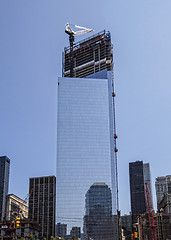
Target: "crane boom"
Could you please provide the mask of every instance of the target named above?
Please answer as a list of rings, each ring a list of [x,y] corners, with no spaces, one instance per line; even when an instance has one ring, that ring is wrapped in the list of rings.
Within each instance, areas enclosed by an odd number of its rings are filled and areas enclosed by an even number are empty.
[[[75,31],[70,28],[70,27],[69,23],[66,23],[66,25],[65,32],[69,35],[79,35],[93,31],[95,30],[87,28],[86,27],[82,27],[77,25],[72,25],[76,28],[82,29],[83,30]]]
[[[76,36],[93,31],[95,30],[83,27],[76,25],[72,25],[76,28],[82,29],[83,30],[75,31],[70,28],[70,27],[69,23],[66,23],[66,25],[65,32],[69,35],[70,47],[70,77],[73,77],[73,64],[74,66],[73,59],[73,49],[74,39],[74,35],[78,35]]]

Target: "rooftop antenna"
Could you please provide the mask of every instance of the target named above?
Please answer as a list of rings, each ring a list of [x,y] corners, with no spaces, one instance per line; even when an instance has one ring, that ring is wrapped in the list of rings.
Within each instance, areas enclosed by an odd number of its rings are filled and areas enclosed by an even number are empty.
[[[75,25],[72,25],[76,28],[83,29],[78,31],[74,31],[70,28],[71,27],[69,26],[73,24],[66,23],[66,25],[65,32],[69,35],[70,49],[70,77],[73,77],[73,49],[74,39],[74,35],[78,35],[77,36],[79,35],[93,31],[95,30],[91,29],[90,29],[83,27]]]

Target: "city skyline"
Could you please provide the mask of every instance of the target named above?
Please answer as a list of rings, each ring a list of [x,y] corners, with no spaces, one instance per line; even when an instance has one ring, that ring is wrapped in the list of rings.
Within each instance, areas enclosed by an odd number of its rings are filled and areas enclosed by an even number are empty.
[[[68,38],[64,32],[66,21],[93,28],[97,32],[104,29],[110,30],[114,47],[114,52],[116,92],[118,147],[119,185],[120,208],[123,213],[129,213],[130,207],[128,177],[128,163],[139,159],[151,164],[152,179],[153,187],[152,192],[155,197],[154,181],[156,177],[169,175],[171,171],[168,167],[169,160],[170,112],[169,108],[170,98],[170,69],[169,62],[171,54],[170,42],[171,36],[169,31],[170,15],[169,11],[171,4],[168,0],[163,3],[156,1],[138,3],[134,1],[120,3],[110,1],[107,7],[98,1],[101,18],[93,19],[97,2],[84,4],[80,7],[79,1],[75,1],[73,5],[69,4],[69,8],[64,7],[67,1],[63,3],[39,1],[24,4],[17,0],[8,4],[2,0],[0,4],[0,9],[3,9],[1,16],[2,36],[1,42],[2,58],[0,82],[1,95],[0,100],[1,122],[0,126],[1,138],[0,146],[1,155],[8,155],[11,161],[10,192],[22,198],[28,193],[28,181],[30,177],[55,174],[56,148],[56,93],[57,77],[61,72],[61,54],[64,46],[68,46]],[[71,17],[70,7],[74,11]],[[125,204],[125,193],[128,199]],[[104,11],[109,13],[104,17]],[[36,165],[32,167],[36,158]],[[87,9],[83,14],[83,8]],[[160,131],[156,129],[161,126]],[[21,171],[22,167],[26,171]],[[154,205],[156,209],[156,199]],[[85,38],[81,37],[77,40]]]

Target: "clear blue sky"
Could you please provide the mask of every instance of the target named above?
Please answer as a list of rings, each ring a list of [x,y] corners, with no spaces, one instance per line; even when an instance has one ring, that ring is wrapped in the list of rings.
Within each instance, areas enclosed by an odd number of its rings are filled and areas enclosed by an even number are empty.
[[[61,75],[61,59],[63,47],[68,46],[68,37],[65,33],[65,23],[67,22],[95,29],[95,33],[104,29],[111,31],[114,48],[116,100],[117,110],[118,153],[119,167],[119,183],[120,205],[123,214],[130,212],[129,185],[129,161],[142,160],[151,164],[151,168],[153,187],[153,195],[155,195],[154,182],[157,176],[171,174],[170,138],[171,134],[171,16],[171,0],[109,0],[105,1],[99,0],[88,0],[84,1],[76,0],[69,1],[49,0],[0,0],[0,29],[1,33],[0,40],[0,155],[6,155],[11,159],[10,180],[10,192],[23,198],[28,192],[29,177],[49,175],[56,175],[56,134],[57,100],[56,91],[57,77]],[[77,41],[85,36],[80,36]]]

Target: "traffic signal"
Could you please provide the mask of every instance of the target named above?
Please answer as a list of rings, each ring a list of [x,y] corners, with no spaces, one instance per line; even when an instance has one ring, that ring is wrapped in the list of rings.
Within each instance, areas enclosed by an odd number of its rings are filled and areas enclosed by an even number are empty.
[[[136,238],[138,238],[138,232],[134,232],[135,239]]]
[[[131,240],[135,239],[134,238],[134,234],[131,234]]]
[[[20,225],[20,218],[16,218],[15,221],[15,225],[17,229]]]

